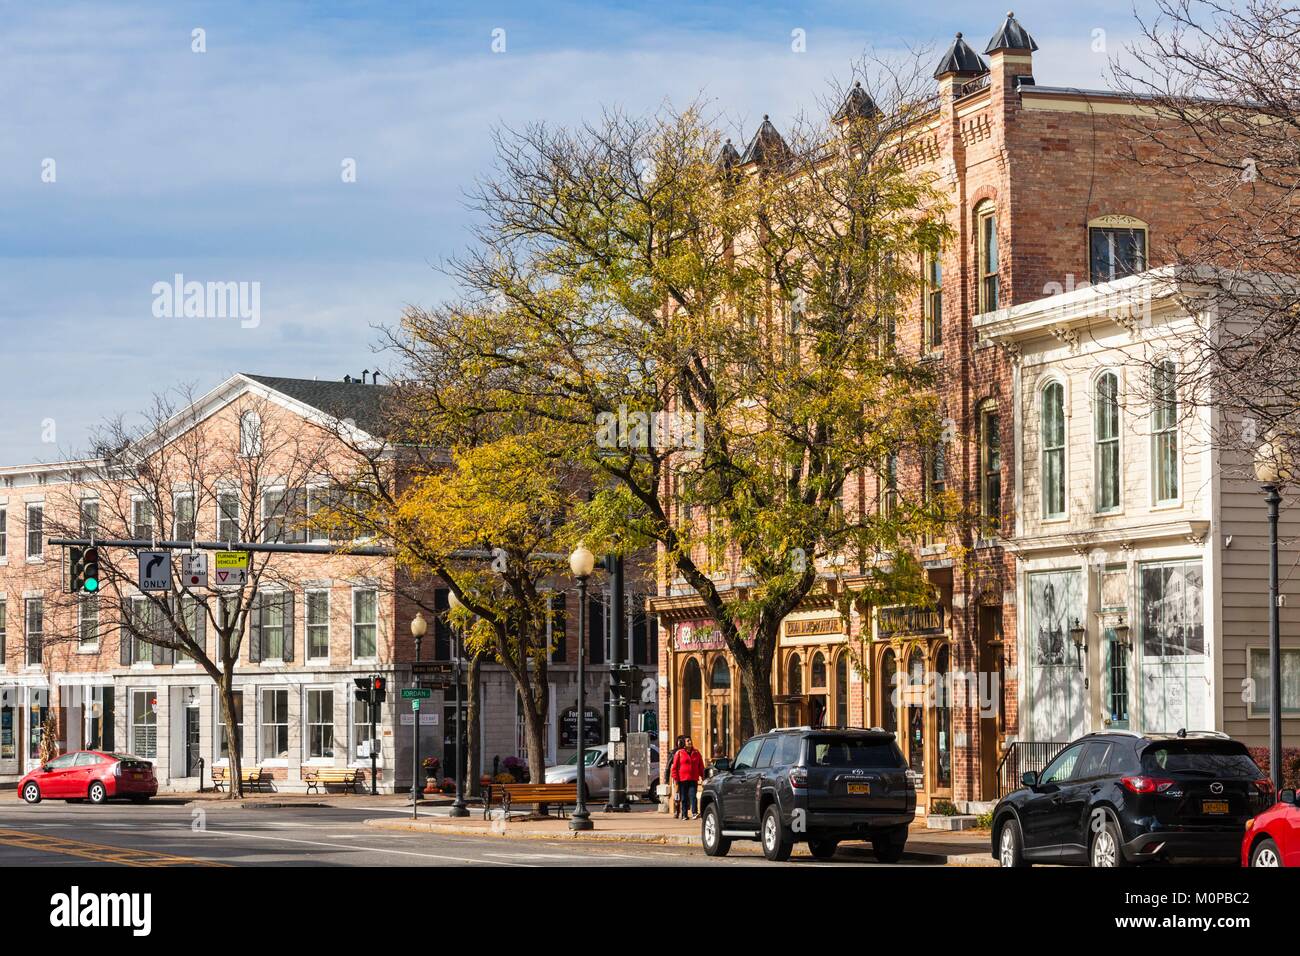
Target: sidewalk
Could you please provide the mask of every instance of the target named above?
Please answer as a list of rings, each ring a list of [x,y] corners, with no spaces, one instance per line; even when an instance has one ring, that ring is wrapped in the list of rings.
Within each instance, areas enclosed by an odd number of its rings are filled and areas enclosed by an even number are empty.
[[[422,811],[419,819],[368,819],[364,824],[380,829],[526,840],[554,840],[569,839],[599,842],[636,843],[668,846],[701,847],[700,821],[685,821],[652,811],[621,813],[591,812],[593,829],[589,831],[571,831],[567,819],[516,817],[508,821],[483,819],[481,810],[471,809],[470,817],[455,819],[446,816],[444,810]],[[923,819],[911,829],[905,860],[959,866],[995,866],[996,862],[989,854],[989,836],[986,832],[972,831],[955,832],[926,830]],[[868,843],[845,843],[845,850],[868,859],[873,857]],[[738,841],[732,846],[744,846],[746,841]]]

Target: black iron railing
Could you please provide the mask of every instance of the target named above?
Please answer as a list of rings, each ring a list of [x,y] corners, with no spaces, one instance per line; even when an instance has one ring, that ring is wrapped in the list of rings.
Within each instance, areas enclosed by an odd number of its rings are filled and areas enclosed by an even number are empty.
[[[998,794],[999,798],[1020,787],[1022,774],[1029,771],[1041,772],[1060,751],[1066,746],[1066,742],[1032,741],[1017,741],[1008,744],[997,767]]]

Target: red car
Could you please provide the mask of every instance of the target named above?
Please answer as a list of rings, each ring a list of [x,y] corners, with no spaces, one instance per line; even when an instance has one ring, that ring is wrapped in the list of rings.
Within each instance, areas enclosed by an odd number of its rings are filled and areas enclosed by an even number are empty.
[[[27,803],[34,804],[45,798],[75,800],[85,799],[96,805],[117,797],[128,798],[135,802],[143,802],[157,794],[158,786],[151,762],[127,755],[95,751],[79,751],[57,757],[41,767],[28,773],[18,782],[18,792]]]
[[[1242,865],[1248,867],[1300,867],[1300,808],[1296,804],[1296,789],[1282,789],[1276,804],[1247,822],[1241,850]]]

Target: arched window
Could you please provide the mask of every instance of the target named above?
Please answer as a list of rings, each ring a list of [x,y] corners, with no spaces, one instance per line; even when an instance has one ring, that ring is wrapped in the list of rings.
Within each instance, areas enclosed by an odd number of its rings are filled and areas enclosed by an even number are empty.
[[[1119,509],[1120,504],[1120,465],[1118,376],[1113,372],[1105,372],[1097,379],[1094,408],[1096,511],[1103,512]]]
[[[253,457],[261,454],[262,442],[262,433],[260,416],[254,411],[245,411],[240,418],[240,455],[246,457]]]
[[[996,211],[992,200],[984,200],[975,209],[978,268],[978,304],[980,313],[996,311],[1000,306],[999,273],[999,256]]]
[[[701,669],[698,661],[693,657],[687,660],[684,670],[684,681],[682,733],[696,741],[701,741],[704,722],[703,703],[703,683]]]
[[[1041,484],[1043,500],[1043,516],[1047,518],[1060,517],[1065,514],[1066,473],[1066,435],[1064,397],[1064,385],[1055,381],[1044,386],[1041,396]]]
[[[787,694],[794,695],[798,695],[803,693],[802,684],[802,663],[798,654],[793,654],[789,659],[787,667]]]
[[[979,443],[980,512],[985,528],[992,530],[999,526],[1001,513],[1000,419],[996,400],[988,399],[980,405],[978,418],[979,432]]]
[[[936,776],[936,786],[945,788],[952,786],[951,765],[951,727],[952,723],[951,690],[949,683],[950,655],[948,646],[943,646],[937,654],[935,664],[936,682],[935,709],[936,755],[937,759]]]
[[[923,776],[925,763],[925,720],[923,703],[913,702],[907,708],[907,733],[909,766],[916,773]],[[920,648],[914,648],[908,660],[908,683],[913,688],[923,688],[925,684],[925,668],[923,655]]]
[[[881,657],[879,684],[877,691],[877,698],[880,702],[881,728],[892,733],[897,733],[896,681],[897,669],[897,660],[893,649],[887,649]]]
[[[711,669],[710,682],[711,689],[717,690],[730,688],[731,684],[731,678],[729,668],[724,658],[718,656],[715,660]]]
[[[817,652],[812,659],[811,672],[810,688],[814,690],[825,689],[827,686],[827,671],[825,657],[821,652]]]
[[[1176,500],[1179,496],[1178,454],[1178,399],[1176,383],[1176,368],[1172,358],[1158,361],[1152,377],[1152,445],[1154,498],[1156,503]]]
[[[836,674],[835,683],[835,706],[836,722],[838,726],[845,727],[849,725],[849,685],[848,652],[842,652],[837,659],[835,669]]]

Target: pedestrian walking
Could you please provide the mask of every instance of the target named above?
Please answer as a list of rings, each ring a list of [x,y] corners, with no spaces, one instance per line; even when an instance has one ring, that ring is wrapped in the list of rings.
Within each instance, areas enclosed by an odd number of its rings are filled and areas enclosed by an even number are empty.
[[[686,739],[684,735],[679,735],[676,739],[674,746],[664,766],[668,769],[670,793],[670,798],[674,818],[681,818],[680,793],[672,776],[672,770],[673,762],[679,750],[684,747]]]
[[[702,756],[694,747],[692,739],[687,737],[682,748],[674,755],[671,767],[671,776],[676,783],[680,794],[682,819],[698,819],[697,795],[699,782],[704,777],[704,764]]]

